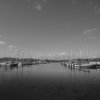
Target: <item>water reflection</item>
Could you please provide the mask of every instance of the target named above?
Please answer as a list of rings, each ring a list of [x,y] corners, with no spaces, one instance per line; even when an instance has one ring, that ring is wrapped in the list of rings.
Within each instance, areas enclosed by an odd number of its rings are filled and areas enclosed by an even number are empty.
[[[50,100],[61,99],[65,100],[82,99],[88,100],[90,99],[92,100],[100,98],[100,89],[99,91],[100,83],[100,77],[99,79],[100,73],[100,69],[93,69],[83,70],[71,69],[67,67],[63,66],[59,65],[61,64],[54,63],[54,64],[37,65],[31,66],[25,66],[23,67],[21,66],[17,68],[17,67],[12,68],[5,66],[1,66],[0,69],[0,93],[2,94],[1,98],[7,98],[5,97],[12,99],[16,98],[19,99],[19,98],[26,99],[33,99],[35,98],[40,99],[40,98],[48,100],[49,98]],[[5,95],[7,96],[2,96]]]

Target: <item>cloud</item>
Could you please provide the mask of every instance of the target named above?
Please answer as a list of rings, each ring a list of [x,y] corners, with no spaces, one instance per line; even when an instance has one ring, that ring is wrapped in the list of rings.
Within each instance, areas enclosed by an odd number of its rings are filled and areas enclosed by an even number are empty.
[[[30,3],[31,3],[33,8],[39,11],[42,11],[44,6],[45,6],[45,5],[47,1],[48,0],[35,0],[37,1],[31,0],[26,0]]]
[[[39,11],[41,11],[43,7],[41,6],[43,5],[39,4],[34,7],[34,8],[38,10]]]
[[[85,30],[83,34],[85,35],[90,34],[94,31],[98,30],[94,28],[93,29]]]
[[[19,50],[15,47],[17,46],[11,45],[8,46],[9,50]]]
[[[3,45],[7,42],[4,41],[0,41],[0,45]]]
[[[97,39],[97,32],[94,32],[98,30],[95,28],[92,29],[89,29],[84,31],[83,33],[86,37],[86,38],[90,40],[94,40]]]
[[[10,48],[17,48],[15,46],[11,45],[7,46]]]
[[[62,52],[58,55],[62,56],[66,55],[66,52]]]

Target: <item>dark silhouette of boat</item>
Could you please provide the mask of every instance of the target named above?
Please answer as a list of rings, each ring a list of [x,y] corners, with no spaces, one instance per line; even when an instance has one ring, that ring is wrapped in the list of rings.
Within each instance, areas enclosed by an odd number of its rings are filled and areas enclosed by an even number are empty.
[[[17,66],[18,68],[18,63],[11,63],[10,66],[11,67]]]
[[[82,65],[81,68],[92,69],[97,69],[97,66],[99,65],[95,64],[90,65],[92,64],[88,65]]]
[[[10,63],[10,67],[11,69],[16,68],[18,68],[18,63]]]

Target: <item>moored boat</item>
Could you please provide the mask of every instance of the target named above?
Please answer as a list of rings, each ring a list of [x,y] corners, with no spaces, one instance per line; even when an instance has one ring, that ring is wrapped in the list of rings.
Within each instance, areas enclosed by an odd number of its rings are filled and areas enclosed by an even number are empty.
[[[84,64],[80,66],[82,67],[81,68],[93,69],[97,69],[97,65],[95,64]]]
[[[18,63],[16,62],[12,62],[8,64],[10,65],[8,66],[13,67],[18,67]]]

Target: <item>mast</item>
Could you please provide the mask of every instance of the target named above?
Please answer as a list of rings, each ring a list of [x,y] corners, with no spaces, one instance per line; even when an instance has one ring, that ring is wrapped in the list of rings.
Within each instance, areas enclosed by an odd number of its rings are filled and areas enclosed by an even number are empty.
[[[81,50],[82,49],[79,50],[80,54],[80,59],[82,57]]]
[[[18,51],[18,60],[19,58],[19,49]]]
[[[18,53],[18,59],[17,57],[19,63],[19,50],[17,51]]]

